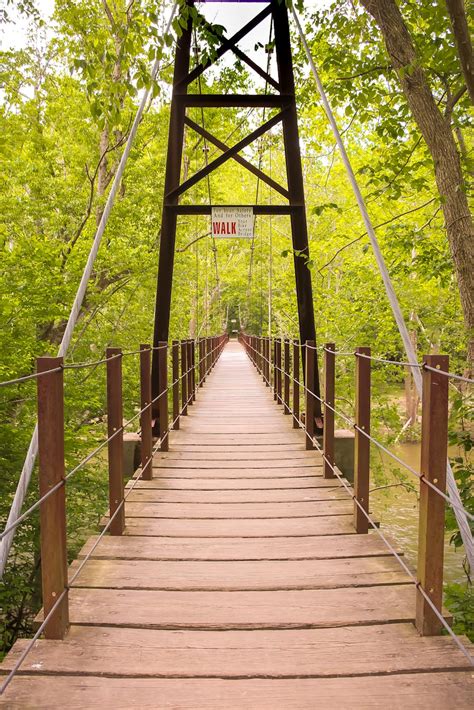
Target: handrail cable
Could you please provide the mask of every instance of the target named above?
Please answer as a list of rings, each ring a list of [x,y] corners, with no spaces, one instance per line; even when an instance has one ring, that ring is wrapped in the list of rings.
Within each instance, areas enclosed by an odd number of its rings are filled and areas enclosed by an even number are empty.
[[[151,71],[151,81],[149,87],[145,88],[134,118],[126,144],[118,165],[106,203],[99,223],[70,313],[57,356],[64,357],[68,350],[90,278],[92,273],[95,261],[122,178],[135,137],[148,101],[149,95],[156,80],[161,66],[161,57],[157,57]],[[7,525],[18,516],[26,496],[38,450],[38,428],[36,424],[32,435],[8,518]],[[13,530],[11,535],[2,540],[0,544],[0,577],[2,576],[13,540]],[[165,37],[169,34],[180,0],[176,0],[172,8],[165,31]]]
[[[255,244],[255,219],[254,221],[254,229],[250,249],[249,270],[247,296],[247,309],[251,308],[252,287],[253,273],[253,267]],[[268,50],[266,73],[268,77],[270,75],[272,51],[271,50],[271,45],[273,29],[273,17],[271,17],[270,22],[268,42]],[[262,135],[259,140],[259,146],[258,150],[259,154],[258,163],[258,168],[261,172],[263,161],[264,139]],[[256,184],[255,204],[258,205],[260,189],[260,177],[258,174]],[[268,91],[268,78],[265,79],[264,95],[267,95]],[[262,111],[262,121],[265,122],[266,112],[266,107],[264,107]]]
[[[134,479],[132,484],[126,491],[122,500],[119,504],[88,553],[72,576],[54,604],[38,628],[36,632],[20,656],[0,687],[0,697],[4,692],[13,679],[41,635],[47,624],[71,588],[74,582],[77,578],[99,544],[109,529],[112,523],[124,505],[129,496],[137,484],[142,478],[144,472],[153,461],[153,457],[157,452],[161,444],[162,439],[159,439],[154,447],[150,458]],[[168,435],[173,428],[177,420],[183,413],[186,407],[192,399],[193,395],[191,394],[181,409],[177,417],[169,425],[167,429],[164,433],[164,437]],[[210,354],[221,348],[221,343],[210,351]],[[202,358],[197,364],[199,364],[206,358]],[[161,395],[169,390],[165,390]]]
[[[309,389],[306,385],[295,378],[290,374],[290,379],[297,384],[307,393],[319,400],[321,404],[325,405],[336,415],[345,421],[350,427],[355,429],[398,463],[426,484],[446,501],[453,509],[466,515],[467,518],[474,520],[474,515],[467,511],[463,505],[459,505],[437,487],[422,474],[417,471],[388,449],[380,442],[363,430],[343,412],[339,411]],[[258,353],[260,357],[268,363],[274,370],[278,370],[281,374],[286,374],[283,368],[278,367],[262,354]],[[248,347],[257,353],[257,350],[247,343]],[[282,397],[278,397],[280,403],[283,403]],[[434,369],[438,373],[442,371]]]
[[[474,658],[455,633],[444,618],[423,588],[421,584],[405,562],[382,532],[379,527],[364,508],[355,495],[353,491],[341,475],[339,471],[329,460],[324,453],[316,437],[311,437],[311,441],[316,447],[337,478],[339,482],[361,511],[371,526],[377,533],[384,543],[403,569],[413,582],[418,591],[420,592],[452,639],[469,662],[474,666]],[[294,417],[299,423],[305,434],[309,437],[306,426],[298,418]],[[250,348],[255,351],[255,349],[247,343]],[[313,393],[308,390],[311,395]]]
[[[387,296],[409,361],[413,363],[417,361],[416,353],[408,331],[396,293],[376,236],[375,231],[337,124],[320,78],[305,35],[293,3],[291,9],[304,50],[319,93],[328,120],[338,147],[364,223],[384,285]],[[471,568],[474,569],[474,542],[472,532],[466,517],[459,513],[455,513],[457,522],[464,545],[467,558]],[[447,487],[450,498],[461,505],[460,493],[448,458],[446,462],[447,476]],[[412,367],[412,374],[419,397],[422,398],[422,377],[418,368]]]
[[[191,366],[176,380],[170,383],[170,385],[128,420],[112,434],[87,455],[70,471],[66,474],[62,480],[55,484],[52,488],[33,504],[22,514],[12,521],[8,523],[4,530],[0,534],[0,542],[21,523],[26,519],[47,499],[55,492],[66,484],[67,481],[80,470],[102,450],[111,441],[122,432],[123,433],[125,429],[158,401],[163,395],[168,393],[176,382],[186,377],[194,368]],[[209,355],[219,349],[220,345],[213,348],[209,351]],[[195,364],[198,366],[205,361],[206,355]],[[191,401],[188,399],[187,404]]]
[[[411,362],[393,360],[369,355],[355,351],[351,352],[343,351],[330,350],[323,346],[323,350],[339,356],[354,356],[359,357],[373,361],[404,367],[417,368],[421,370],[429,370],[440,374],[451,379],[459,380],[470,384],[474,384],[474,379],[465,376],[461,376],[451,372],[447,372],[440,369],[434,368],[425,363]],[[313,349],[317,349],[312,346],[307,346]]]
[[[33,373],[10,380],[6,381],[0,382],[0,387],[14,385],[26,381],[39,378],[45,375],[54,373],[62,370],[85,369],[89,367],[94,367],[111,361],[115,359],[140,354],[143,350],[135,350],[133,351],[127,351],[116,354],[94,361],[90,361],[75,363],[65,363],[55,368],[49,370]],[[163,349],[168,346],[150,346],[150,350],[154,351]]]

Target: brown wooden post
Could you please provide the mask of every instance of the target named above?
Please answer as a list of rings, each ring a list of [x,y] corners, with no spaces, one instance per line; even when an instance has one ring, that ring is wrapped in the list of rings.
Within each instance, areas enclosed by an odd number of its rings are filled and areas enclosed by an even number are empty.
[[[162,388],[158,402],[159,406],[159,423],[160,451],[169,451],[169,442],[168,421],[169,417],[168,410],[168,342],[160,342],[159,345],[159,380]]]
[[[356,369],[355,434],[354,465],[354,494],[362,507],[368,514],[369,510],[370,449],[370,441],[364,434],[370,435],[371,364],[370,359],[358,355],[370,356],[372,350],[368,347],[357,347],[356,352]],[[369,529],[369,520],[354,500],[354,526],[357,533],[367,534]]]
[[[187,352],[187,389],[188,405],[193,405],[193,386],[192,363],[192,340],[188,339],[186,342]]]
[[[172,345],[172,377],[173,383],[172,387],[173,395],[173,430],[179,430],[180,426],[180,419],[179,385],[180,381],[179,376],[179,340],[173,340]]]
[[[199,338],[199,386],[202,387],[204,383],[205,377],[205,365],[204,358],[205,350],[204,345],[205,343],[203,338]]]
[[[325,458],[323,466],[323,475],[325,479],[330,479],[336,477],[331,467],[335,467],[334,446],[334,437],[335,419],[333,410],[335,405],[335,343],[326,343],[324,351],[325,374],[324,415],[323,444],[323,450]]]
[[[277,359],[277,351],[278,347],[276,337],[273,340],[273,386],[274,400],[277,401],[278,382]]]
[[[187,400],[188,396],[187,389],[187,378],[186,374],[187,366],[187,344],[185,340],[181,340],[181,407],[182,405],[181,414],[183,415],[187,415]]]
[[[41,498],[65,478],[64,451],[64,408],[63,369],[58,370],[37,378],[38,438],[39,466],[39,490]],[[66,513],[65,485],[63,485],[40,504],[40,523],[41,569],[44,616],[46,617],[66,588],[68,583],[67,564]],[[44,634],[47,639],[63,639],[69,625],[68,595],[67,592],[45,627]],[[63,357],[39,357],[37,361],[37,373],[62,368]]]
[[[141,411],[140,419],[141,437],[141,458],[142,476],[143,480],[151,480],[153,476],[152,463],[152,450],[153,444],[152,437],[151,372],[151,349],[149,344],[140,344],[140,361]]]
[[[421,473],[424,478],[420,482],[418,565],[417,575],[419,583],[438,611],[442,614],[443,574],[445,518],[445,500],[424,481],[428,481],[443,493],[446,493],[446,476],[448,421],[448,378],[440,373],[424,369],[423,376],[421,461]],[[417,588],[416,609],[416,628],[421,635],[435,635],[441,632],[442,625],[434,611]],[[441,371],[449,372],[449,356],[431,355],[424,357],[424,364]]]
[[[300,405],[300,387],[298,383],[300,375],[300,349],[298,340],[293,340],[293,377],[292,400],[293,422],[293,429],[299,429]]]
[[[315,449],[313,441],[315,433],[315,398],[308,384],[306,384],[305,395],[305,418],[306,440],[306,450]],[[305,382],[310,383],[314,381],[315,359],[315,342],[311,340],[306,342],[305,353]]]
[[[114,436],[108,443],[109,483],[109,510],[111,519],[117,510],[118,511],[110,525],[109,531],[111,535],[122,535],[125,525],[123,470],[123,417],[122,394],[122,351],[118,348],[107,348],[106,352],[107,364],[107,405],[108,437]]]
[[[277,358],[276,362],[277,370],[277,404],[283,404],[282,397],[282,349],[281,344],[282,346],[281,337],[276,340],[277,349],[276,352]]]
[[[195,343],[194,339],[190,341],[191,349],[191,353],[192,369],[191,373],[192,387],[192,401],[196,401],[196,356]]]
[[[285,338],[284,343],[284,378],[283,389],[284,411],[285,415],[291,415],[290,402],[290,343],[289,339]]]
[[[267,347],[268,343],[268,338],[263,336],[262,341],[263,363],[263,379],[267,387],[268,385],[268,349]]]

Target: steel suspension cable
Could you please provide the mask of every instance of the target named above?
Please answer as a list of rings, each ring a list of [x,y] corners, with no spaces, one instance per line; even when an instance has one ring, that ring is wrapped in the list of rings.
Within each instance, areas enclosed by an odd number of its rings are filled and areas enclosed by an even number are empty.
[[[253,265],[255,245],[255,221],[254,223],[254,231],[251,243],[250,251],[249,270],[247,297],[247,306],[249,313],[251,308]],[[273,29],[273,17],[270,21],[269,35],[267,49],[268,54],[267,61],[266,74],[270,76],[271,64],[271,55],[272,57],[271,45]],[[264,137],[263,135],[259,140],[259,152],[258,167],[261,172],[263,161]],[[258,206],[260,182],[260,176],[257,175],[255,204]],[[268,78],[265,82],[264,94],[267,95],[268,91]],[[266,109],[264,106],[262,113],[262,121],[265,122],[266,113]]]
[[[148,101],[149,96],[161,66],[161,58],[157,58],[152,66],[150,87],[145,89],[139,105],[122,155],[102,214],[71,310],[66,327],[58,352],[58,357],[64,357],[69,348],[95,262],[106,226],[115,200],[135,137]],[[33,432],[10,511],[7,522],[7,526],[19,516],[28,489],[38,450],[38,428],[36,424]],[[0,577],[3,573],[13,540],[14,530],[6,537],[0,542]],[[175,1],[164,34],[169,35],[179,2]]]
[[[355,175],[340,132],[323,86],[294,5],[291,9],[297,28],[302,43],[327,117],[329,122],[356,199],[357,204],[368,234],[385,289],[409,362],[417,364],[417,356],[413,345],[387,268],[363,197]],[[474,569],[474,543],[467,517],[457,510],[463,507],[459,492],[449,460],[447,460],[447,485],[450,498],[456,504],[455,515],[465,549],[467,559],[471,569]],[[421,401],[422,395],[422,376],[418,367],[410,366],[417,391]]]

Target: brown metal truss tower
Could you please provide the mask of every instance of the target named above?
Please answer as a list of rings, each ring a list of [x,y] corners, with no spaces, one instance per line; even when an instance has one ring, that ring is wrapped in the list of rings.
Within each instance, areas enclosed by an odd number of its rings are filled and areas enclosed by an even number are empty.
[[[257,15],[230,38],[224,40],[217,50],[217,59],[230,51],[262,77],[278,93],[262,94],[219,95],[215,94],[188,94],[187,87],[210,66],[211,62],[200,64],[190,71],[191,38],[193,29],[191,20],[177,43],[175,59],[164,192],[154,330],[154,346],[168,340],[177,220],[179,215],[211,215],[211,205],[179,205],[179,197],[192,186],[230,159],[237,161],[287,199],[288,205],[252,205],[255,215],[290,215],[293,249],[309,257],[307,225],[296,107],[294,78],[287,9],[283,0],[270,0]],[[265,107],[269,109],[279,109],[278,113],[233,146],[229,147],[186,116],[187,107]],[[283,187],[238,153],[278,123],[282,123],[288,188]],[[273,78],[238,48],[238,42],[270,15],[273,17],[275,47],[279,79]],[[305,258],[294,256],[300,342],[315,341],[315,329],[311,277]],[[183,182],[180,181],[185,127],[190,128],[222,151],[220,155]],[[153,398],[161,391],[158,364],[158,350],[153,351],[152,377]],[[318,369],[316,365],[314,381],[306,384],[316,395],[320,395]],[[320,415],[320,402],[316,400],[316,414]]]

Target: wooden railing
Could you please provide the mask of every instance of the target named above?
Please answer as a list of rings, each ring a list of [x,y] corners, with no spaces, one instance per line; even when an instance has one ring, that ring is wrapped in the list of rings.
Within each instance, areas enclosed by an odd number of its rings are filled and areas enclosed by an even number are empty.
[[[186,415],[196,398],[197,392],[216,363],[228,338],[227,334],[193,340],[174,340],[170,348],[166,342],[158,344],[161,391],[153,400],[151,393],[151,346],[143,343],[137,351],[124,354],[120,348],[108,348],[104,359],[94,363],[66,364],[58,357],[40,357],[37,361],[37,388],[40,498],[1,534],[2,539],[19,525],[35,510],[40,509],[40,536],[42,591],[44,619],[33,640],[41,634],[50,639],[63,639],[69,625],[68,590],[93,551],[92,549],[68,581],[66,525],[66,484],[70,477],[80,470],[103,449],[108,448],[109,520],[100,534],[122,535],[125,527],[125,500],[139,479],[151,480],[153,455],[157,450],[168,451],[170,431],[179,429],[181,417]],[[64,371],[70,368],[85,368],[103,364],[106,366],[107,394],[107,417],[108,437],[67,474],[65,467],[64,436]],[[140,387],[136,397],[140,402],[140,411],[127,421],[123,421],[122,380],[122,357],[137,354],[140,359]],[[123,467],[124,451],[123,435],[126,428],[140,419],[141,467],[135,472],[132,485],[125,494]],[[159,423],[159,438],[153,439],[153,404],[158,404]],[[169,398],[172,406],[172,419],[168,412]],[[169,370],[172,378],[168,385]]]
[[[443,570],[446,502],[453,505],[446,494],[446,464],[448,440],[448,356],[428,355],[423,358],[422,430],[420,472],[416,471],[389,451],[371,435],[371,352],[369,347],[358,347],[352,355],[355,359],[355,413],[353,421],[335,407],[336,378],[336,352],[334,342],[324,345],[324,397],[320,399],[323,409],[323,431],[322,444],[315,435],[317,424],[314,417],[316,395],[305,386],[305,382],[313,381],[316,348],[312,340],[302,344],[298,341],[249,335],[241,332],[239,339],[267,386],[272,388],[275,400],[282,405],[284,414],[292,414],[294,427],[303,429],[306,436],[306,449],[321,448],[323,459],[323,478],[339,478],[354,500],[353,522],[356,533],[365,534],[371,529],[379,530],[369,513],[370,466],[370,443],[380,447],[419,479],[419,527],[418,562],[416,576],[409,570],[417,588],[415,622],[420,635],[434,635],[447,626],[442,614]],[[354,431],[354,481],[351,489],[335,464],[335,416],[341,417]],[[300,411],[300,392],[304,393],[305,411],[303,416]]]

